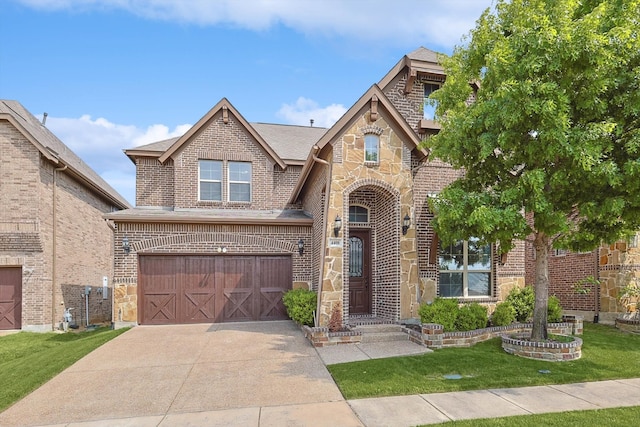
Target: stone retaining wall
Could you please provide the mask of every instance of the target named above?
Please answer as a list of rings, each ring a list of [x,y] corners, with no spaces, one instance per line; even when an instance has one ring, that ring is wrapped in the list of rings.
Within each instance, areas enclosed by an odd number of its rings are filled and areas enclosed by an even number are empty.
[[[330,332],[328,327],[316,327],[302,326],[301,328],[307,339],[309,339],[314,347],[322,347],[341,344],[352,344],[361,342],[362,338],[362,332],[358,331],[350,331]]]
[[[530,334],[524,333],[517,336],[512,336],[502,335],[502,347],[507,353],[531,359],[535,359],[551,361],[568,361],[580,359],[581,355],[582,340],[577,337],[573,337],[573,342],[545,342],[533,341],[525,339]]]
[[[640,317],[636,317],[631,319],[619,318],[615,319],[615,324],[616,328],[622,331],[627,332],[636,333],[640,333]]]

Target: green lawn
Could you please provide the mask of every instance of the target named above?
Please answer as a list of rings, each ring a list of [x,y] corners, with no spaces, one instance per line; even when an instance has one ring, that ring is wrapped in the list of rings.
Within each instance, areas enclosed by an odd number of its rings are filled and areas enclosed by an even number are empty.
[[[479,419],[460,421],[455,421],[439,424],[448,427],[536,427],[540,426],[551,427],[590,426],[625,427],[637,425],[640,412],[640,407],[628,407],[626,408],[619,408],[544,414],[516,416],[510,417],[487,419]]]
[[[521,358],[503,352],[499,338],[477,344],[473,347],[441,349],[424,355],[371,360],[332,365],[328,368],[346,399],[469,390],[569,383],[640,377],[640,336],[621,332],[610,326],[586,323],[584,328],[582,358],[571,362],[548,362]],[[443,378],[449,374],[460,374],[462,379],[454,380]],[[547,369],[551,373],[539,373]]]
[[[24,332],[0,337],[0,412],[38,387],[75,362],[101,345],[126,331],[127,329],[112,330],[107,328],[103,328],[89,332],[59,334],[55,333],[32,333]]]

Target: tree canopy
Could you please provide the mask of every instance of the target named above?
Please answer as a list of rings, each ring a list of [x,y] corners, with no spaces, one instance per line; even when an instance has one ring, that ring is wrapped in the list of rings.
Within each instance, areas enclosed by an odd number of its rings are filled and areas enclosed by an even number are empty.
[[[534,338],[546,337],[546,313],[546,304],[548,281],[547,253],[552,247],[591,251],[603,241],[612,242],[640,228],[640,0],[498,0],[494,11],[487,9],[478,20],[475,28],[451,56],[441,58],[447,77],[441,89],[431,95],[437,104],[436,117],[442,124],[441,132],[425,141],[432,155],[465,170],[465,175],[442,191],[431,204],[435,212],[434,227],[444,242],[474,236],[486,242],[498,242],[502,251],[510,250],[515,239],[531,239],[536,250],[536,310],[534,314]]]

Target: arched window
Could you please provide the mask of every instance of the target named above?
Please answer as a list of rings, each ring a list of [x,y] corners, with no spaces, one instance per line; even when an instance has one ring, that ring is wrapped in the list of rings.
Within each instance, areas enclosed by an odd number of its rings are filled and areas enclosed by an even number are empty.
[[[349,206],[349,223],[369,223],[369,210],[364,207],[356,205]]]

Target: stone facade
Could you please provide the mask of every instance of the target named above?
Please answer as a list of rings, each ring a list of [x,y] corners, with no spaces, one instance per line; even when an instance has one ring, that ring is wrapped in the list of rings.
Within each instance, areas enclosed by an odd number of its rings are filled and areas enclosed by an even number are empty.
[[[50,331],[58,328],[63,319],[64,309],[71,308],[75,323],[86,324],[86,286],[92,286],[88,294],[89,310],[89,323],[107,322],[111,321],[112,279],[113,268],[112,231],[103,218],[103,214],[127,206],[120,202],[111,200],[92,187],[70,168],[64,169],[64,163],[54,164],[29,140],[35,135],[48,139],[39,143],[46,144],[52,140],[57,144],[62,144],[31,115],[24,110],[20,129],[10,120],[0,120],[0,266],[22,267],[22,312],[20,323],[22,331]],[[104,293],[103,278],[107,279]],[[22,108],[16,102],[15,109]]]

